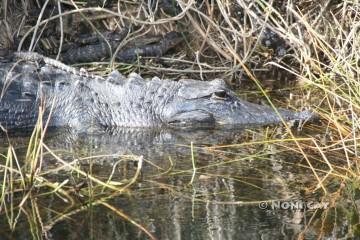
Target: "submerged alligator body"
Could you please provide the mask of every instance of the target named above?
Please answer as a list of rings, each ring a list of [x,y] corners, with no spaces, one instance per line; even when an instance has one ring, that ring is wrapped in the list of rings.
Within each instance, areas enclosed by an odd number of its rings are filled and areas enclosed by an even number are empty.
[[[91,75],[85,71],[70,67],[62,63],[33,52],[19,52],[14,54],[13,59],[0,62],[0,122],[5,129],[11,129],[32,127],[36,124],[40,112],[44,120],[49,119],[49,127],[68,126],[75,129],[86,131],[90,126],[109,127],[121,127],[202,126],[212,127],[220,125],[236,125],[280,123],[280,119],[276,112],[268,106],[257,105],[240,99],[228,88],[223,80],[216,79],[208,82],[189,80],[172,81],[168,80],[161,80],[157,77],[147,80],[134,73],[130,74],[127,78],[116,71],[112,72],[107,78]],[[294,112],[284,109],[279,109],[279,113],[286,120],[306,119],[312,116],[310,112]]]

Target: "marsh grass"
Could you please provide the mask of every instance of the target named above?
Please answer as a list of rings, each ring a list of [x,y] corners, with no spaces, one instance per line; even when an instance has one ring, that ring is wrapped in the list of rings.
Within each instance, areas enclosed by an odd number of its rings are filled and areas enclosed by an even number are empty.
[[[47,233],[55,223],[94,206],[103,205],[131,223],[143,231],[152,239],[155,239],[147,230],[120,210],[110,205],[106,200],[125,193],[130,186],[135,183],[139,176],[142,168],[143,160],[135,156],[123,156],[122,161],[137,161],[137,167],[134,176],[130,179],[125,179],[120,182],[112,179],[111,175],[105,181],[98,177],[91,174],[91,170],[84,172],[78,164],[79,158],[69,163],[63,160],[47,147],[42,138],[46,135],[40,119],[30,138],[27,151],[24,157],[25,162],[19,161],[14,148],[10,143],[6,155],[0,156],[5,160],[5,164],[1,166],[2,172],[2,176],[0,205],[1,215],[5,215],[11,230],[15,230],[16,225],[20,216],[25,215],[28,221],[30,231],[34,239],[38,239],[47,238]],[[43,210],[39,208],[37,198],[44,197],[54,195],[62,201],[70,205],[62,212],[58,212],[54,218],[47,222],[43,222],[41,214]],[[77,175],[80,181],[87,181],[86,187],[78,186],[69,186],[69,177],[60,183],[53,180],[53,175],[65,168],[72,175]],[[62,165],[58,168],[45,170],[41,168],[45,155],[50,155]],[[79,205],[75,199],[76,195],[87,196],[86,200]],[[98,156],[90,156],[95,159]]]
[[[207,151],[220,155],[235,154],[235,158],[202,166],[198,164],[195,152],[203,148],[191,145],[190,149],[191,155],[189,168],[178,170],[170,159],[168,170],[163,166],[153,166],[159,171],[146,181],[179,196],[187,197],[196,201],[230,204],[257,204],[259,201],[220,201],[201,195],[190,197],[188,186],[174,186],[158,180],[159,176],[170,178],[178,176],[187,178],[193,187],[202,179],[215,178],[230,179],[241,182],[258,189],[257,185],[252,183],[250,178],[222,174],[212,170],[255,159],[271,162],[266,151],[275,146],[290,154],[299,156],[306,161],[298,163],[290,162],[284,163],[309,170],[313,176],[306,187],[308,193],[321,191],[326,200],[330,200],[333,208],[347,191],[356,191],[359,187],[360,168],[358,159],[360,94],[359,66],[360,62],[360,5],[359,1],[321,1],[322,4],[312,1],[273,0],[233,1],[177,1],[178,13],[172,16],[158,9],[158,14],[154,14],[147,1],[118,1],[117,8],[89,7],[82,1],[70,1],[65,3],[73,6],[75,10],[65,11],[58,10],[59,14],[44,18],[44,6],[35,25],[17,31],[22,37],[17,48],[24,49],[25,42],[30,40],[30,50],[35,47],[48,23],[58,21],[61,26],[61,43],[63,42],[64,18],[77,14],[96,32],[102,32],[89,13],[104,14],[104,21],[115,22],[115,29],[123,27],[130,23],[138,27],[137,31],[130,35],[113,51],[114,55],[129,42],[148,33],[162,33],[173,29],[189,32],[184,38],[185,44],[177,48],[172,54],[161,57],[159,63],[154,59],[140,59],[134,64],[115,63],[114,58],[109,62],[81,64],[90,70],[105,75],[115,68],[124,73],[135,71],[150,75],[160,75],[176,78],[180,75],[204,80],[219,76],[236,85],[244,85],[240,77],[245,75],[251,80],[257,94],[275,109],[274,99],[264,86],[264,79],[259,78],[258,69],[274,70],[289,75],[297,81],[297,92],[292,92],[290,100],[280,99],[280,105],[299,110],[310,108],[321,118],[321,122],[305,127],[309,135],[298,137],[293,128],[284,123],[285,129],[280,136],[270,129],[258,139],[230,145],[206,147]],[[151,238],[155,238],[151,233],[122,211],[109,204],[109,200],[123,194],[141,194],[146,188],[132,192],[132,186],[138,181],[143,163],[151,164],[136,156],[122,156],[121,161],[134,161],[138,164],[132,179],[113,180],[116,164],[106,180],[95,175],[90,171],[83,170],[78,158],[70,162],[61,158],[43,142],[46,131],[41,116],[30,138],[24,162],[18,158],[11,140],[6,153],[2,155],[0,213],[5,215],[11,230],[16,227],[17,220],[21,214],[26,214],[34,239],[40,239],[57,223],[93,206],[102,205],[133,224]],[[54,195],[68,204],[67,209],[59,213],[49,222],[43,223],[34,195],[43,196]],[[286,54],[276,54],[276,48],[263,46],[261,37],[268,28],[285,43]],[[66,171],[85,183],[85,187],[71,186],[69,177],[58,183],[50,176],[60,171]],[[49,155],[61,165],[51,171],[43,169],[44,155]],[[13,3],[3,0],[2,10],[5,18],[12,18],[7,10]],[[76,199],[79,195],[87,197],[80,205]],[[341,183],[335,189],[331,185],[335,180]],[[239,154],[244,149],[252,154]],[[5,21],[7,29],[12,27]],[[223,195],[224,191],[213,194]],[[289,92],[284,90],[283,96]]]

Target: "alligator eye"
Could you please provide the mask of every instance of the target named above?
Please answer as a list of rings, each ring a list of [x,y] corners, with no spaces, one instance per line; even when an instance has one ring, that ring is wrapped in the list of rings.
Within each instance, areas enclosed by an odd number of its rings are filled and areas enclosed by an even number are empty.
[[[214,92],[212,95],[212,98],[220,100],[222,100],[226,99],[227,95],[228,96],[226,92],[224,91],[216,91],[218,92]]]

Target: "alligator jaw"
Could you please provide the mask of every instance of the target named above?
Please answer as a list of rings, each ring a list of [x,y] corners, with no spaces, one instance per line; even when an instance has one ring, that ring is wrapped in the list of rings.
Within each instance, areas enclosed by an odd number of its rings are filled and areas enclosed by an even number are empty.
[[[277,109],[277,112],[269,106],[265,106],[259,105],[244,101],[240,99],[234,99],[232,103],[226,104],[222,103],[218,103],[221,107],[217,107],[216,104],[209,104],[208,107],[213,114],[215,118],[218,125],[244,125],[253,124],[260,125],[277,124],[282,122],[282,120],[286,121],[297,120],[307,120],[313,118],[313,113],[307,111],[299,112],[295,112],[285,109]]]

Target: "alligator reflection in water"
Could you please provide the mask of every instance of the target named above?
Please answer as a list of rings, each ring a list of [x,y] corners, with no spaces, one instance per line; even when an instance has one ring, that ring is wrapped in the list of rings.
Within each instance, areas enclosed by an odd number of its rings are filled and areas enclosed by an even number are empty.
[[[268,239],[288,238],[299,233],[306,227],[301,223],[292,224],[300,218],[301,222],[301,212],[281,210],[263,210],[256,204],[240,204],[240,201],[247,202],[275,199],[298,199],[297,190],[289,186],[296,181],[298,176],[290,177],[296,171],[292,165],[279,165],[278,161],[294,159],[288,155],[282,155],[282,149],[270,144],[266,147],[237,147],[229,152],[223,149],[197,148],[201,145],[208,146],[255,140],[257,135],[261,135],[261,129],[251,131],[218,129],[210,130],[157,130],[128,128],[118,129],[114,132],[101,132],[76,134],[65,130],[52,133],[45,141],[48,146],[64,159],[71,160],[91,155],[95,158],[80,162],[87,167],[92,166],[92,173],[103,180],[107,179],[114,163],[121,159],[121,155],[130,153],[143,156],[152,163],[144,162],[142,176],[132,187],[130,195],[125,194],[114,197],[107,202],[123,211],[146,228],[159,239]],[[48,235],[53,239],[76,239],[80,237],[98,239],[142,239],[146,237],[140,230],[103,206],[93,206],[63,218],[59,216],[81,207],[86,198],[79,197],[80,201],[74,207],[53,195],[43,197],[37,196],[31,204],[37,203],[44,228],[49,230]],[[131,178],[136,169],[134,165],[126,163],[119,164],[113,180]],[[28,238],[31,234],[24,213],[12,236]],[[196,165],[198,169],[194,183],[190,188],[189,184],[192,174],[190,140],[196,143],[195,153]],[[59,183],[68,178],[72,179],[77,177],[60,171],[54,177]],[[45,169],[50,169],[57,165],[51,157],[44,155]],[[8,234],[8,226],[3,216],[0,225],[2,234]],[[173,161],[172,170],[163,175],[170,166],[169,155]],[[15,146],[20,149],[21,144],[13,138]],[[32,210],[30,204],[25,204],[24,209]],[[95,157],[104,154],[111,155],[111,157]]]

